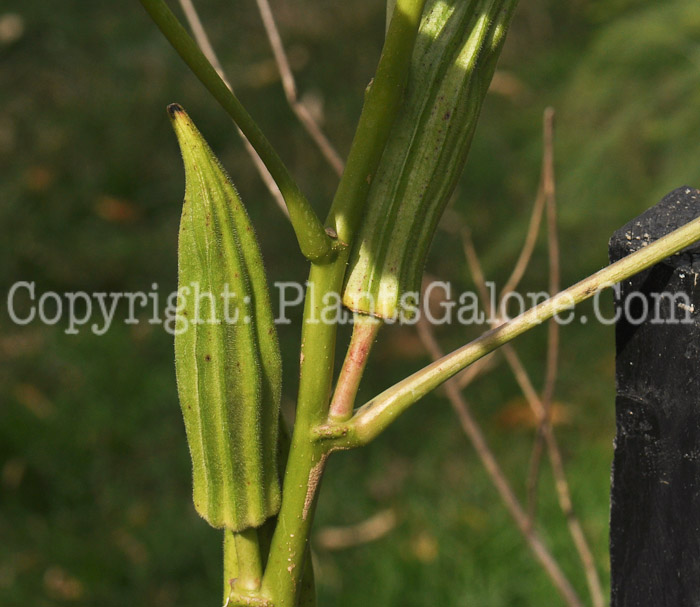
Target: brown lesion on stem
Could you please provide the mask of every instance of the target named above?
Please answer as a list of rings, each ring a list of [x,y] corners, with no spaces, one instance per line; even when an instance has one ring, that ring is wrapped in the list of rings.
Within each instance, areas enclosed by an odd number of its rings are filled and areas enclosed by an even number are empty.
[[[329,410],[329,422],[340,422],[347,421],[352,415],[355,401],[361,379],[373,344],[382,322],[380,319],[360,313],[355,313],[352,337],[339,377]]]

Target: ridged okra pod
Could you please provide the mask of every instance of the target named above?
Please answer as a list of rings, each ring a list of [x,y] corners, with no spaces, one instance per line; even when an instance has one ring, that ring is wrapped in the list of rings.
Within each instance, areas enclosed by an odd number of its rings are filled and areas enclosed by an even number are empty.
[[[354,311],[389,319],[404,315],[409,318],[415,312],[425,260],[438,223],[464,166],[483,100],[488,89],[517,0],[427,0],[413,55],[405,97],[368,194],[366,215],[352,251],[343,297],[344,304]]]
[[[204,139],[181,107],[173,103],[168,109],[182,151],[186,181],[178,244],[178,275],[180,306],[180,322],[176,328],[175,345],[177,384],[193,466],[193,496],[196,509],[212,526],[236,531],[259,526],[279,510],[280,498],[277,457],[279,406],[281,394],[281,361],[262,259],[250,220],[232,183]]]

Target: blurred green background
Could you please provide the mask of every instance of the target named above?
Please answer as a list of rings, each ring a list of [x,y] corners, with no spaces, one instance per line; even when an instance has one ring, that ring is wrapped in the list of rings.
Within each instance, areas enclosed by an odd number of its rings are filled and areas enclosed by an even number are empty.
[[[172,338],[141,309],[138,324],[116,323],[100,338],[84,327],[77,335],[65,334],[66,324],[17,326],[9,320],[6,294],[15,280],[35,281],[37,293],[150,291],[155,282],[162,297],[176,285],[176,236],[185,179],[164,106],[176,100],[187,109],[231,173],[255,223],[271,281],[304,280],[306,272],[291,231],[259,181],[228,119],[176,57],[136,2],[8,0],[0,8],[0,294],[0,606],[215,606],[220,599],[220,535],[197,517],[191,504],[189,461],[175,389]],[[538,182],[542,111],[550,104],[557,110],[556,154],[564,283],[569,284],[606,264],[608,235],[675,187],[700,184],[700,10],[697,0],[530,0],[520,5],[453,207],[472,228],[488,277],[502,284],[518,252]],[[397,515],[395,528],[375,542],[332,552],[315,536],[320,605],[400,607],[445,605],[518,606],[562,604],[511,522],[444,399],[438,393],[415,407],[368,449],[332,457],[322,490],[316,528],[351,525],[389,508]],[[273,0],[273,7],[305,101],[317,109],[330,137],[345,155],[381,45],[385,11],[381,0]],[[577,323],[563,328],[560,376],[556,393],[559,432],[576,505],[606,584],[609,471],[614,433],[614,351],[612,327]],[[201,15],[241,100],[250,108],[321,214],[325,213],[337,181],[288,109],[253,1],[200,0]],[[468,388],[466,395],[519,494],[523,496],[533,433],[532,418],[504,364]],[[428,361],[411,330],[396,328],[382,334],[360,395],[368,397]],[[584,579],[555,501],[549,468],[544,467],[538,513],[544,537],[583,597],[587,596]],[[426,270],[461,290],[472,288],[458,241],[442,235],[433,248]],[[299,324],[280,327],[285,367],[285,399],[292,403],[296,388]],[[545,331],[536,331],[515,343],[539,387],[543,375]],[[547,286],[547,253],[542,238],[523,288],[537,290]],[[444,347],[454,347],[476,334],[476,329],[452,326],[439,331]]]

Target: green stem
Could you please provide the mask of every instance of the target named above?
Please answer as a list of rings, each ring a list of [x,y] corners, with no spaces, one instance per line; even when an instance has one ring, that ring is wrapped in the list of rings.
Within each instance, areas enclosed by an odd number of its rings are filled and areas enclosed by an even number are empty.
[[[302,577],[318,490],[327,455],[326,447],[314,439],[312,429],[326,420],[332,384],[337,326],[321,320],[321,312],[326,304],[324,297],[331,293],[340,294],[348,257],[348,248],[344,248],[332,262],[312,265],[307,288],[301,344],[300,380],[296,418],[283,486],[283,499],[263,578],[262,594],[271,599],[276,607],[295,607],[302,588]],[[357,229],[369,184],[367,180],[376,169],[402,94],[425,0],[398,0],[374,80],[366,99],[346,167],[326,225],[335,226],[341,241],[350,244]]]
[[[324,304],[323,297],[325,293],[336,291],[342,286],[343,268],[339,262],[323,266],[312,265],[307,290],[302,333],[301,370],[298,405],[289,458],[284,477],[282,504],[272,542],[263,580],[262,592],[272,600],[276,607],[295,607],[300,587],[318,485],[322,474],[326,455],[323,447],[311,438],[311,429],[324,420],[332,382],[336,331],[336,325],[319,321]]]
[[[223,547],[224,573],[224,582],[223,589],[224,605],[229,598],[233,590],[233,583],[238,577],[238,565],[233,534],[229,529],[224,529],[224,543]]]
[[[317,603],[315,581],[311,551],[308,548],[304,566],[304,569],[301,581],[301,586],[298,607],[316,607]]]
[[[271,607],[271,603],[261,595],[260,589],[262,574],[261,548],[259,542],[259,532],[265,527],[258,529],[251,528],[239,533],[234,532],[229,529],[224,529],[224,571],[223,604],[229,607],[244,606],[249,607]]]
[[[259,590],[262,578],[262,563],[257,529],[253,528],[249,528],[240,532],[233,532],[233,542],[235,549],[238,573],[238,577],[234,587],[241,593],[254,593]]]
[[[366,98],[341,181],[335,195],[327,223],[335,229],[341,241],[350,243],[360,223],[365,199],[386,143],[402,97],[409,69],[411,57],[425,0],[397,0],[390,23],[374,80],[369,86]]]
[[[324,424],[315,429],[316,436],[331,449],[346,449],[367,444],[383,431],[405,410],[429,392],[470,364],[530,329],[571,308],[606,288],[626,279],[676,253],[700,239],[700,217],[647,246],[633,253],[507,322],[485,333],[475,340],[445,356],[391,387],[361,407],[348,422]]]
[[[280,190],[287,206],[293,228],[303,255],[311,261],[315,262],[327,259],[332,255],[333,241],[326,233],[320,220],[292,177],[281,159],[256,123],[231,90],[227,86],[190,36],[163,0],[139,0],[173,47],[197,77],[235,122],[251,144],[269,171]]]

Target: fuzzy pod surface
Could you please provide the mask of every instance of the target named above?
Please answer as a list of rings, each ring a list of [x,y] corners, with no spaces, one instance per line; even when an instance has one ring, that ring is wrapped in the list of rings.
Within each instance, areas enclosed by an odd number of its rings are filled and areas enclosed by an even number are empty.
[[[168,110],[182,153],[186,182],[178,241],[178,321],[174,327],[177,385],[192,462],[194,505],[199,514],[213,526],[237,531],[262,525],[264,521],[278,512],[281,500],[277,463],[279,409],[281,394],[281,360],[263,263],[251,222],[233,185],[208,145],[189,117],[179,105],[171,104]]]
[[[402,314],[409,318],[415,315],[425,259],[441,216],[463,169],[481,108],[493,74],[517,0],[427,0],[412,58],[405,97],[368,193],[365,217],[353,248],[343,294],[343,303],[353,311],[394,320]]]

